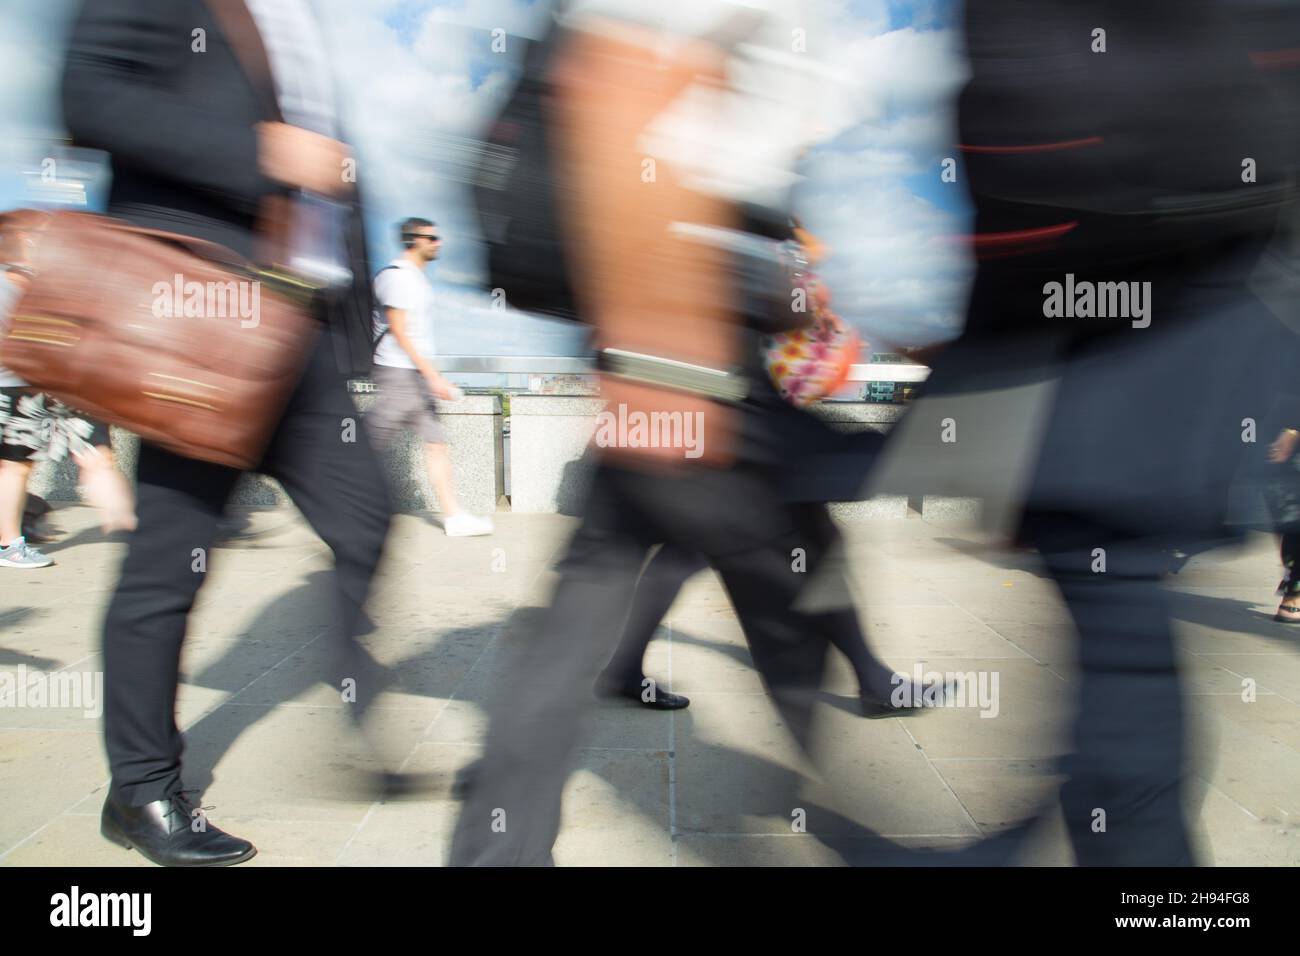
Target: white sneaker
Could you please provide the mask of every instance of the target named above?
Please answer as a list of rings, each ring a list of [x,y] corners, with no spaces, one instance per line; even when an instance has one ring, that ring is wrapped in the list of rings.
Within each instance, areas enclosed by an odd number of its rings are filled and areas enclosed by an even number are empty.
[[[444,520],[444,530],[446,535],[450,537],[481,536],[492,534],[494,529],[491,519],[466,513],[449,516]]]

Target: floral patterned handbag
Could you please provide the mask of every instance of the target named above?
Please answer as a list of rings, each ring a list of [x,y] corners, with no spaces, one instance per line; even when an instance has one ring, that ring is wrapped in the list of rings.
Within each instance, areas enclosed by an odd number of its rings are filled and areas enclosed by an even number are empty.
[[[832,394],[843,386],[864,345],[860,336],[830,310],[830,291],[811,270],[802,245],[792,239],[790,254],[792,265],[792,298],[803,305],[811,316],[807,325],[767,337],[764,347],[764,360],[767,371],[782,397],[797,407],[805,407]]]

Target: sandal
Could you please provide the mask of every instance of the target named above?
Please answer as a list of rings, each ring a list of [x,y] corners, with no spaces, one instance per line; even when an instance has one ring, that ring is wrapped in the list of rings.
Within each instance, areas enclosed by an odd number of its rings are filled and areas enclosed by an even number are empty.
[[[1287,603],[1283,601],[1273,619],[1277,622],[1291,624],[1300,624],[1300,603]],[[1284,611],[1286,613],[1295,616],[1284,616]],[[1288,600],[1296,600],[1293,597]]]

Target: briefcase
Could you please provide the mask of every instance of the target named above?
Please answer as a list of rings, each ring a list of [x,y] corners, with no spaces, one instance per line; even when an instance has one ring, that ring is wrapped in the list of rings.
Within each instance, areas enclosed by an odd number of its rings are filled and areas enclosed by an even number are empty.
[[[179,455],[240,469],[256,468],[299,378],[319,326],[310,311],[314,289],[286,274],[257,269],[230,250],[216,244],[89,213],[21,210],[0,215],[0,247],[24,249],[30,284],[16,305],[0,346],[0,363],[35,387],[96,418],[124,427],[147,441]]]

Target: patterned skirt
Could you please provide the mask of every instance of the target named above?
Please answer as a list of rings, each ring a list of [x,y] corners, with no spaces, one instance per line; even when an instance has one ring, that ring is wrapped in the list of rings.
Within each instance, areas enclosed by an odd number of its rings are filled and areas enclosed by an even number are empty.
[[[106,426],[50,396],[26,387],[2,387],[0,391],[0,459],[15,461],[62,461],[70,455],[86,454],[97,446],[109,445],[109,431]]]

